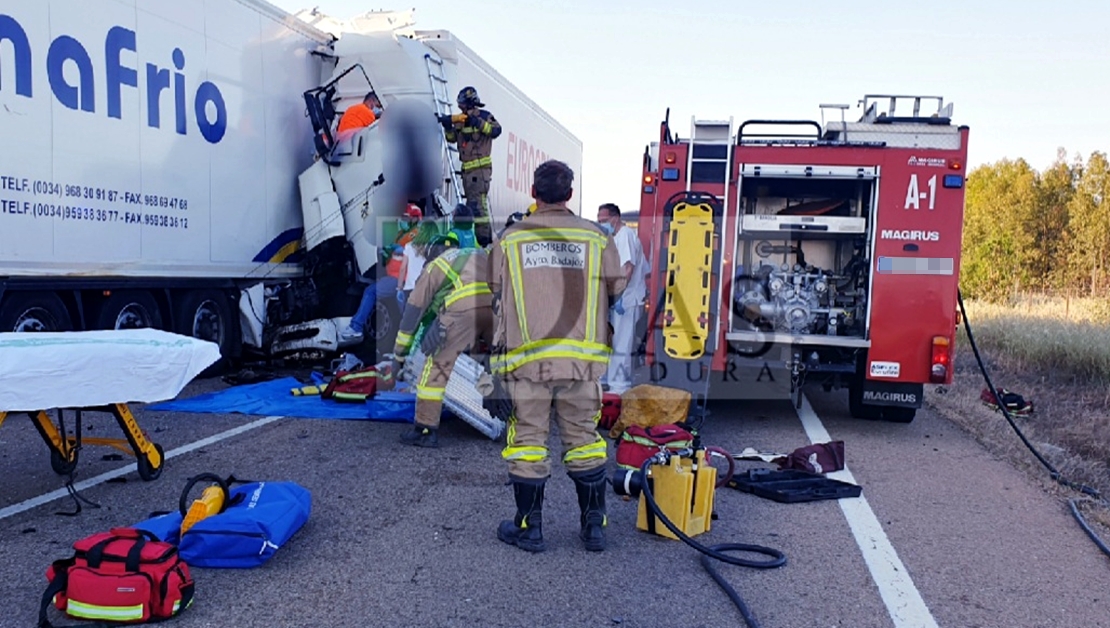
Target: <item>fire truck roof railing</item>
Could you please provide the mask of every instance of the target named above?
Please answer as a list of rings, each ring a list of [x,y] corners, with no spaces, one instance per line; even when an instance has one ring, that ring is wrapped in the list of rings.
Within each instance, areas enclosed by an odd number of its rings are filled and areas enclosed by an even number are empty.
[[[950,124],[953,111],[953,103],[945,105],[943,97],[937,96],[891,95],[882,95],[868,94],[859,102],[863,109],[863,113],[859,123],[878,124],[901,122],[913,122],[935,124]],[[936,109],[930,113],[922,111],[922,101],[936,101]],[[907,116],[904,108],[899,110],[898,106],[900,102],[912,101],[912,113]],[[881,101],[886,101],[887,108],[886,112],[880,112],[878,108]]]

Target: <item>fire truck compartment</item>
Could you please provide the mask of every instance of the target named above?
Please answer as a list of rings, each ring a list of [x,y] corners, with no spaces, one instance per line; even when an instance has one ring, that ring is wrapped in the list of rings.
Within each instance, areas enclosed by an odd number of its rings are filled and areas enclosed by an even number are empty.
[[[727,340],[734,342],[765,342],[867,348],[869,276],[868,253],[874,215],[878,172],[876,167],[785,165],[743,165],[737,195],[738,218],[732,270],[732,313]]]

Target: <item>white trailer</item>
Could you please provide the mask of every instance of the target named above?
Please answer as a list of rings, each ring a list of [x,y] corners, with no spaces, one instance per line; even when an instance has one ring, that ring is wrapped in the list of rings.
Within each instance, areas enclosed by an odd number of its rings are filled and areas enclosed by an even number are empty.
[[[473,85],[505,129],[495,144],[491,206],[497,222],[528,205],[531,171],[545,157],[562,159],[580,172],[582,143],[448,32],[412,30],[412,13],[369,13],[344,23],[311,11],[292,15],[261,0],[180,0],[172,3],[111,0],[0,0],[0,130],[9,145],[0,158],[0,331],[20,331],[157,327],[218,342],[225,356],[239,356],[244,344],[269,353],[282,328],[325,318],[339,324],[357,308],[359,276],[370,273],[377,260],[378,228],[392,213],[375,201],[370,183],[389,170],[388,149],[374,150],[381,121],[358,134],[364,157],[320,156],[309,111],[329,84],[332,130],[340,113],[373,86],[387,108],[408,100],[437,111],[465,85]],[[436,146],[443,156],[443,183],[428,208],[449,214],[455,204],[452,153]],[[302,337],[304,347],[335,348],[335,339]]]

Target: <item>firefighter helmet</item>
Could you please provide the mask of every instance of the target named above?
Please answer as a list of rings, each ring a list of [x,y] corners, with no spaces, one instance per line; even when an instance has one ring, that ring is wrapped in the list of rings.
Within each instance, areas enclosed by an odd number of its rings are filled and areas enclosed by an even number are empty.
[[[430,245],[433,247],[437,247],[441,246],[446,248],[453,247],[457,247],[461,244],[458,235],[453,232],[448,232],[448,233],[437,236],[431,241]]]
[[[471,86],[467,86],[460,91],[457,97],[457,101],[459,108],[465,110],[474,107],[484,107],[485,105],[481,101],[475,88]]]

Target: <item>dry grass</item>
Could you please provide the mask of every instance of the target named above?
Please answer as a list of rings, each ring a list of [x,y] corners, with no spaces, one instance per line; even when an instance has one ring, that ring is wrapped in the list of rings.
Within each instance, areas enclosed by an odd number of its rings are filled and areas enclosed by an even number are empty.
[[[1004,306],[965,302],[972,329],[995,387],[1011,389],[1034,403],[1035,411],[1028,417],[1015,417],[1015,422],[1040,454],[1068,480],[1095,488],[1110,501],[1110,311],[1110,304],[1104,300],[1028,298]],[[927,388],[926,402],[969,432],[995,454],[1007,458],[1043,482],[1047,488],[1062,496],[1077,497],[1076,493],[1052,481],[1047,470],[1021,441],[1000,412],[988,409],[978,397],[985,384],[966,337],[960,333],[953,386]],[[1084,516],[1110,527],[1110,509],[1096,508]],[[1098,531],[1109,542],[1106,529]]]
[[[1069,299],[1027,296],[1005,304],[993,304],[978,302],[965,302],[973,333],[981,349],[988,348],[1000,353],[1019,367],[1032,370],[1051,370],[1093,381],[1110,382],[1110,299],[1083,298]],[[967,340],[961,325],[959,341],[966,344]]]

